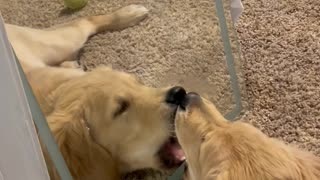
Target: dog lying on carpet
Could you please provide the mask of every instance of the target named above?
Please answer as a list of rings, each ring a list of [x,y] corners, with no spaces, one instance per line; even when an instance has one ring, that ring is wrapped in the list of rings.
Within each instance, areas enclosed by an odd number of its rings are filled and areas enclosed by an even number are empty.
[[[105,30],[120,30],[137,24],[147,16],[148,10],[142,6],[136,5],[131,5],[120,9],[110,14],[80,18],[62,25],[42,30],[7,24],[5,25],[9,40],[12,45],[43,112],[47,119],[50,128],[72,175],[75,180],[113,180],[120,179],[120,175],[139,169],[152,168],[166,171],[178,167],[184,160],[183,154],[175,138],[173,125],[176,110],[180,102],[186,93],[182,87],[162,88],[150,88],[145,86],[133,76],[107,68],[98,68],[90,72],[84,72],[72,58],[82,47],[90,36]],[[60,179],[49,157],[44,149],[45,157],[51,179]]]
[[[202,98],[197,93],[188,93],[182,102],[176,114],[175,127],[177,136],[186,156],[187,166],[184,179],[197,180],[320,180],[320,159],[310,153],[296,149],[274,139],[268,137],[259,130],[248,124],[240,121],[234,122],[227,121],[217,110],[213,104]]]

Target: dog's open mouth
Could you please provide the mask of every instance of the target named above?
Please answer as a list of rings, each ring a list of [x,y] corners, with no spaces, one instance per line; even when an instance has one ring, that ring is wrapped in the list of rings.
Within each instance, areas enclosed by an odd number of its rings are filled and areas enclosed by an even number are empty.
[[[185,155],[176,137],[170,137],[163,145],[160,149],[159,154],[159,156],[163,166],[167,169],[175,168],[179,166],[183,163],[185,159]]]

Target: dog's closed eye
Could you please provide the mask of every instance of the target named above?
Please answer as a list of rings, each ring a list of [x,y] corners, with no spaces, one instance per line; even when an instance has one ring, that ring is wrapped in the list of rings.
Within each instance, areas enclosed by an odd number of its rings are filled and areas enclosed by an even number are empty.
[[[119,98],[118,103],[119,104],[115,112],[114,113],[114,117],[117,117],[125,112],[126,112],[130,105],[131,104],[127,101],[123,99],[120,99]]]

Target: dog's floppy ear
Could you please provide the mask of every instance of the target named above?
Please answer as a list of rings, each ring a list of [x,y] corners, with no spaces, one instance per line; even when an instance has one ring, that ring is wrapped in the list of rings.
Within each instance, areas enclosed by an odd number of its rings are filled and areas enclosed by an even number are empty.
[[[80,112],[78,115],[74,115],[64,112],[55,112],[48,116],[47,118],[51,131],[55,138],[57,144],[68,166],[71,173],[75,179],[79,178],[83,175],[88,173],[90,167],[91,153],[90,139],[87,128],[84,123]]]
[[[119,179],[118,171],[110,153],[103,148],[100,144],[97,144],[92,134],[93,129],[90,129],[88,120],[92,117],[91,116],[90,109],[97,107],[95,107],[99,101],[92,102],[99,93],[94,90],[83,88],[87,85],[77,82],[73,82],[72,86],[66,86],[60,91],[56,93],[56,99],[53,112],[47,117],[47,121],[62,154],[74,179],[81,179],[86,175],[91,173],[92,168],[96,167],[99,162],[104,164],[102,168],[105,168],[104,173],[111,179]],[[94,104],[94,107],[90,107]]]
[[[105,171],[107,175],[110,170],[110,177],[114,177],[116,172],[119,172],[113,169],[117,167],[113,163],[111,155],[107,152],[98,144],[94,140],[91,135],[91,129],[89,133],[87,121],[94,118],[85,116],[91,116],[90,109],[96,109],[97,103],[102,101],[92,102],[95,97],[99,100],[101,93],[97,88],[91,88],[90,83],[94,84],[96,79],[88,73],[88,75],[72,80],[62,85],[54,92],[50,95],[52,100],[53,106],[51,113],[47,118],[49,126],[54,137],[74,179],[80,179],[91,173],[92,168],[96,167],[98,162],[105,162],[104,166],[109,166]],[[101,68],[100,71],[110,71],[110,68]]]
[[[95,167],[98,164],[103,166],[106,177],[113,179],[120,179],[119,172],[115,163],[110,153],[104,149],[101,145],[97,144],[93,138],[90,133],[82,112],[72,114],[64,112],[55,112],[47,118],[51,130],[54,135],[57,144],[65,160],[74,179],[81,179],[86,175],[91,173],[91,169]]]

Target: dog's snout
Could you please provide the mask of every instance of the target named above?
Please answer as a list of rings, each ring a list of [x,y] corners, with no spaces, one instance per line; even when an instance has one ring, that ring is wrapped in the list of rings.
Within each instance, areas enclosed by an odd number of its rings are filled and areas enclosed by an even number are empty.
[[[191,92],[187,94],[181,103],[180,106],[182,109],[186,109],[189,106],[196,106],[200,104],[201,102],[201,98],[198,94],[194,92]]]
[[[186,92],[184,88],[179,86],[178,86],[171,88],[167,93],[166,98],[166,102],[170,104],[179,105],[180,105],[184,98],[185,98],[186,94]]]

